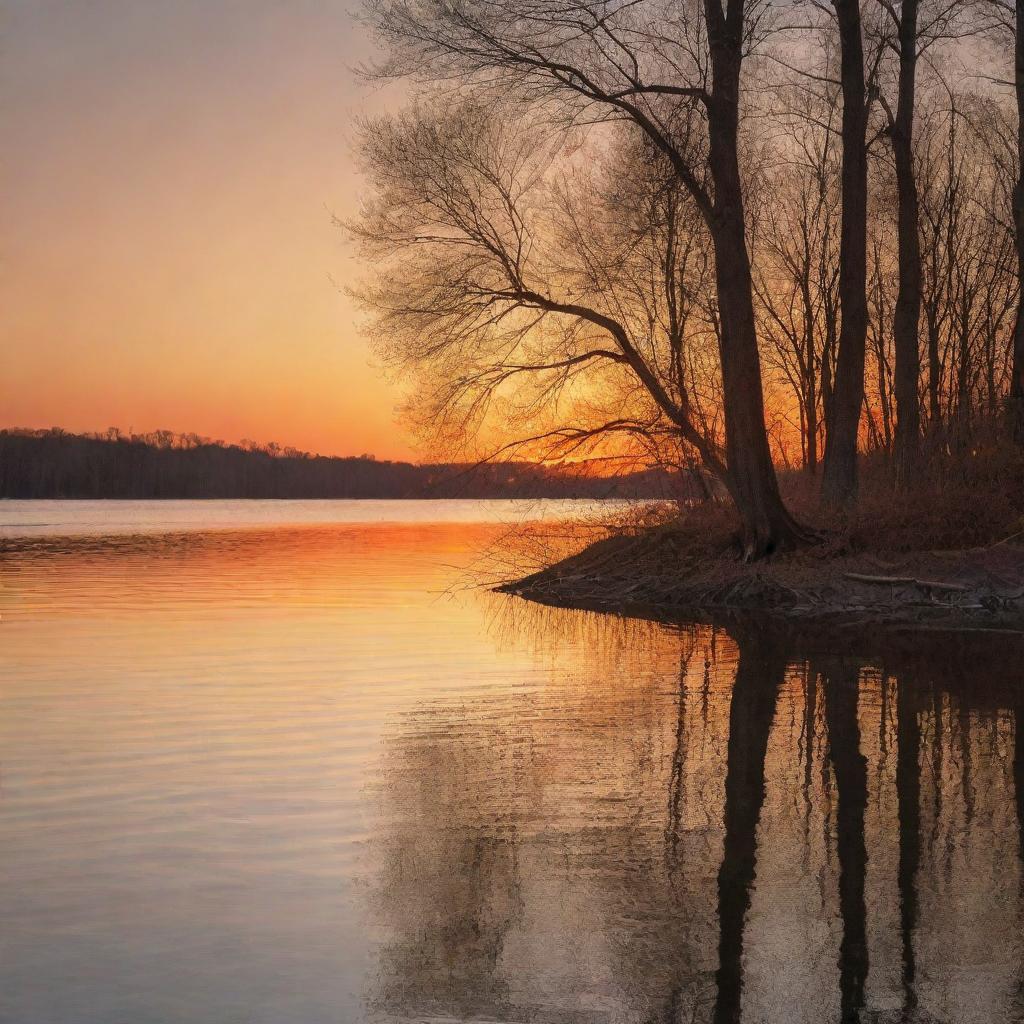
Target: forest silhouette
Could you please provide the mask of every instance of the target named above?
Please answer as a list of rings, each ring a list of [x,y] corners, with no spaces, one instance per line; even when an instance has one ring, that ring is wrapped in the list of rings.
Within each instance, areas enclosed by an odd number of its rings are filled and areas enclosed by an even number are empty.
[[[583,466],[556,466],[519,462],[419,465],[406,462],[379,461],[372,456],[326,457],[272,444],[230,444],[194,435],[163,431],[131,436],[112,430],[102,434],[74,434],[59,430],[11,430],[0,431],[0,497],[21,499],[274,498],[594,498],[617,497],[679,498],[688,496],[691,486],[680,475],[658,468],[611,477],[589,476]]]

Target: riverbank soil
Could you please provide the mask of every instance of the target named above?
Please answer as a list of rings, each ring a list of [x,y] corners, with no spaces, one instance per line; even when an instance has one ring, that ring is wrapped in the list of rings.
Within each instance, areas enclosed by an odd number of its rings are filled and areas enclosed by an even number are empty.
[[[820,535],[820,542],[746,565],[738,558],[737,525],[729,507],[711,503],[690,509],[652,508],[607,526],[607,535],[574,554],[498,589],[541,603],[623,613],[641,609],[670,614],[754,611],[801,619],[826,618],[854,624],[922,624],[953,627],[1024,630],[1024,472],[1004,464],[1011,476],[961,473],[929,481],[902,496],[869,478],[857,510],[847,517],[821,514],[811,496],[812,481],[797,476],[786,481],[790,504]]]

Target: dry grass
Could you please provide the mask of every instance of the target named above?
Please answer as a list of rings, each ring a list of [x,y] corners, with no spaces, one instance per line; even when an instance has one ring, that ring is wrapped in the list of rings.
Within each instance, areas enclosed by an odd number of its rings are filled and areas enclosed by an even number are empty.
[[[850,514],[822,510],[818,495],[821,477],[802,473],[786,473],[779,479],[785,501],[796,517],[818,531],[823,539],[821,549],[806,552],[812,558],[867,552],[961,551],[992,546],[1024,533],[1024,453],[1015,447],[994,445],[927,460],[912,488],[895,490],[889,464],[881,458],[864,458],[861,467],[860,500]],[[655,531],[674,535],[676,543],[703,555],[721,556],[734,547],[739,523],[729,505],[712,502],[682,509],[664,503],[632,508],[606,526],[615,535]]]
[[[850,540],[855,550],[916,551],[950,551],[987,547],[999,543],[1024,530],[1024,458],[1020,451],[1003,446],[977,450],[930,461],[913,487],[901,492],[893,490],[886,465],[867,463],[859,504],[848,524]]]
[[[514,592],[546,602],[621,610],[632,606],[770,609],[804,616],[841,614],[902,623],[940,614],[948,618],[1024,623],[1024,460],[1019,453],[996,445],[930,461],[911,490],[895,493],[885,463],[865,459],[860,504],[848,515],[826,514],[817,503],[817,480],[796,473],[782,480],[785,497],[797,517],[821,532],[821,543],[746,567],[738,561],[737,520],[729,507],[712,503],[681,509],[662,504],[632,509],[610,524],[579,553],[547,562],[547,567],[507,587]]]

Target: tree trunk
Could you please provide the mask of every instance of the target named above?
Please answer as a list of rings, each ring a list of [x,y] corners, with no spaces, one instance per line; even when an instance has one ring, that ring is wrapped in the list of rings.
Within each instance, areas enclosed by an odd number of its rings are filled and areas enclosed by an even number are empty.
[[[868,320],[867,289],[867,203],[868,169],[866,144],[867,112],[863,45],[859,0],[834,0],[839,26],[843,102],[842,127],[843,166],[842,171],[842,230],[839,291],[842,317],[830,418],[825,453],[822,496],[825,503],[832,506],[847,506],[855,502],[857,491],[857,440],[864,390],[865,349]]]
[[[710,166],[715,189],[711,231],[715,252],[718,305],[722,322],[720,349],[726,434],[726,449],[731,492],[741,521],[743,558],[753,560],[799,544],[807,537],[791,517],[782,502],[769,446],[764,413],[762,381],[753,302],[753,285],[745,228],[743,192],[738,157],[739,85],[743,43],[743,4],[730,4],[728,19],[723,14],[718,0],[706,0],[714,84],[709,103]]]
[[[804,307],[803,366],[803,401],[802,420],[806,436],[804,446],[805,466],[813,476],[817,473],[818,461],[818,449],[817,370],[815,356],[815,329],[810,292],[809,265],[804,274],[802,285],[802,299]]]
[[[939,349],[940,339],[936,313],[928,312],[928,358],[929,372],[928,379],[929,413],[930,430],[937,435],[942,421],[942,413],[940,401],[941,371],[939,356]]]
[[[1013,434],[1018,443],[1024,444],[1024,2],[1018,0],[1016,7],[1015,74],[1015,86],[1018,115],[1017,147],[1018,151],[1018,178],[1013,199],[1013,209],[1019,280],[1021,284],[1013,341],[1012,365],[1009,401],[1009,409]]]
[[[807,436],[806,443],[806,466],[812,475],[817,474],[818,462],[818,423],[816,390],[815,390],[813,379],[809,383],[805,406],[805,416]]]
[[[918,0],[903,0],[899,29],[900,66],[898,106],[892,132],[892,141],[897,178],[898,224],[898,263],[899,281],[894,320],[894,386],[897,415],[895,442],[895,475],[897,488],[904,489],[912,482],[919,462],[920,440],[919,382],[920,378],[919,329],[922,300],[922,267],[919,231],[919,199],[913,159],[913,139],[916,87]]]

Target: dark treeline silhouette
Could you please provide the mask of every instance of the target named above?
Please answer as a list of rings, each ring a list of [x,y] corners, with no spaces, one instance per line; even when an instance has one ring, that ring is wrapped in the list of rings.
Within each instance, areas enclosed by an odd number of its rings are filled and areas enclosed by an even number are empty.
[[[159,431],[143,435],[124,435],[114,429],[101,435],[73,434],[58,429],[44,430],[0,430],[0,497],[29,499],[48,498],[525,498],[688,497],[691,484],[682,476],[659,468],[612,477],[595,477],[580,469],[516,462],[477,465],[424,465],[376,460],[372,456],[324,457],[268,444],[230,445],[198,436]]]

